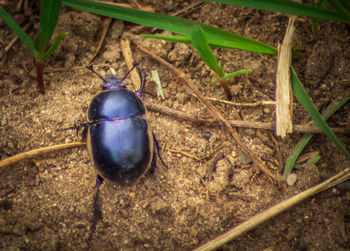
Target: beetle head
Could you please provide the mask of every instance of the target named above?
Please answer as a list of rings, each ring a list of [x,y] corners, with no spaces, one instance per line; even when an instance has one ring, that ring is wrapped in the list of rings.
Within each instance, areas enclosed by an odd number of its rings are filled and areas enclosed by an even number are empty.
[[[122,85],[124,80],[124,78],[122,78],[115,74],[110,74],[112,75],[108,75],[104,78],[102,83],[101,84],[102,89],[105,90],[116,89],[122,87],[126,88],[126,84],[124,85]]]

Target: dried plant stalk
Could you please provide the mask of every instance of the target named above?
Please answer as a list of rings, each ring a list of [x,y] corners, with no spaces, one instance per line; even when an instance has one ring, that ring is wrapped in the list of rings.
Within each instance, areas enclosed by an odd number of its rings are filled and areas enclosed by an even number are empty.
[[[291,46],[292,36],[294,32],[294,24],[295,16],[289,19],[284,40],[282,44],[278,46],[278,62],[276,80],[276,135],[284,138],[287,133],[293,133],[292,122],[292,103],[291,80],[290,76],[291,56]]]
[[[213,250],[218,248],[224,244],[249,231],[255,228],[270,219],[299,203],[304,200],[322,191],[347,180],[350,178],[350,169],[348,168],[334,176],[318,185],[315,186],[296,195],[256,215],[232,229],[214,239],[213,240],[198,248],[194,251],[204,251]]]
[[[45,154],[62,150],[69,148],[83,146],[87,144],[84,142],[72,142],[74,143],[70,143],[52,146],[42,148],[33,150],[15,155],[0,161],[0,169],[3,168],[13,165],[23,160],[31,159],[42,155]]]

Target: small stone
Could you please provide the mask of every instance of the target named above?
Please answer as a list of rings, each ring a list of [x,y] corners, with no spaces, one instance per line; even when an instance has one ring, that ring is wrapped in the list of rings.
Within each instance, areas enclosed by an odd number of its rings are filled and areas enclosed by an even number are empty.
[[[271,113],[271,109],[267,107],[266,106],[263,110],[263,112],[267,114]]]
[[[210,131],[205,131],[204,133],[203,131],[203,136],[206,140],[210,140],[211,136],[212,135]]]
[[[241,151],[238,155],[238,164],[242,165],[246,165],[252,162],[253,161],[242,152]]]
[[[292,186],[296,183],[297,179],[297,175],[294,173],[290,174],[287,178],[287,184],[290,186]]]

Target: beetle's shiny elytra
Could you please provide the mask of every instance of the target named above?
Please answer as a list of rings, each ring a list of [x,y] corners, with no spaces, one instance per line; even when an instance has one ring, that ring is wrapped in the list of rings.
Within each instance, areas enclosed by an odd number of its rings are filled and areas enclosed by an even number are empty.
[[[115,75],[109,75],[104,79],[95,72],[91,65],[88,69],[96,74],[103,80],[102,87],[105,90],[93,97],[88,109],[88,126],[87,130],[88,134],[88,149],[95,166],[102,176],[111,180],[119,182],[126,182],[137,179],[145,173],[151,166],[155,160],[154,147],[154,138],[145,118],[146,113],[146,109],[140,98],[142,94],[142,90],[145,84],[146,74],[140,70],[139,73],[142,82],[140,90],[133,92],[127,89],[122,84],[127,75],[122,78]],[[135,67],[134,66],[128,73]]]

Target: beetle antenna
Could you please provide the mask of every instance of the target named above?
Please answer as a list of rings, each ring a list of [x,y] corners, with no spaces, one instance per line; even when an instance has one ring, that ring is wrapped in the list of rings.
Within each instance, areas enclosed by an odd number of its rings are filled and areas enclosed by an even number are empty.
[[[147,74],[144,70],[141,69],[140,71],[138,68],[138,71],[141,81],[140,89],[136,91],[136,94],[140,97],[142,96],[143,90],[146,84]]]
[[[93,65],[90,65],[85,67],[92,72],[100,78],[103,82],[107,84],[108,82],[100,75],[95,71],[94,72]]]
[[[138,64],[137,63],[133,63],[133,67],[129,70],[121,80],[122,83],[125,79],[126,79],[129,74]]]

